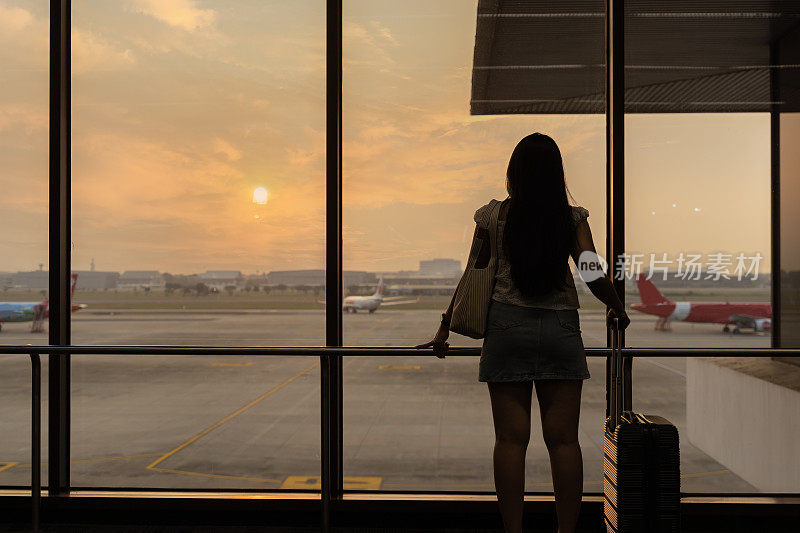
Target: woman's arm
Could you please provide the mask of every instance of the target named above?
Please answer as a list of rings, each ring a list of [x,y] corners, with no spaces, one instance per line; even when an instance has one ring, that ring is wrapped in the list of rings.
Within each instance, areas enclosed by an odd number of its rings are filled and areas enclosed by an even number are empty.
[[[442,316],[442,320],[438,329],[432,340],[422,344],[415,346],[415,348],[428,348],[432,347],[435,355],[440,358],[444,358],[450,344],[446,342],[449,336],[449,328],[453,312],[455,297],[464,278],[463,273],[454,291],[448,307]],[[473,239],[479,236],[483,237],[484,244],[478,256],[476,263],[480,264],[484,262],[488,263],[489,258],[486,254],[491,255],[490,247],[486,246],[489,242],[487,230],[476,226]]]
[[[462,281],[459,280],[448,307],[443,316],[439,328],[431,341],[415,346],[417,349],[433,348],[434,355],[439,358],[444,358],[450,345],[446,342],[449,336],[449,327],[453,311],[455,296]]]
[[[594,296],[610,308],[608,315],[609,322],[614,318],[619,318],[619,324],[622,329],[626,328],[629,324],[630,320],[618,295],[615,290],[612,282],[607,275],[603,275],[601,278],[587,283],[587,285]],[[582,220],[576,227],[575,241],[571,255],[577,267],[580,255],[584,252],[591,252],[596,255],[596,251],[589,225],[587,220]],[[595,264],[595,269],[602,271],[600,264]]]

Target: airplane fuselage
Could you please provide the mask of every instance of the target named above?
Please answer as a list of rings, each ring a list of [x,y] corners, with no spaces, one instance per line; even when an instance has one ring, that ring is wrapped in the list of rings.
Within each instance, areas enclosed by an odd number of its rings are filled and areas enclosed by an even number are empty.
[[[706,323],[732,324],[736,322],[731,318],[737,315],[747,315],[755,318],[772,319],[771,304],[767,303],[727,303],[705,302],[684,302],[669,302],[645,304],[634,304],[631,308],[644,313],[654,315],[664,319],[687,322]]]
[[[49,314],[49,299],[45,298],[42,302],[0,302],[0,331],[4,322],[33,322],[32,332],[42,332],[41,323],[43,319],[48,318]],[[70,302],[72,300],[77,282],[78,275],[73,273],[71,276],[72,283],[70,293]],[[86,308],[86,304],[77,304],[71,303],[71,313]]]
[[[41,302],[0,302],[0,322],[19,322],[32,321],[34,318],[36,307],[41,305]]]
[[[372,312],[378,309],[383,300],[382,295],[378,294],[377,295],[367,296],[350,296],[344,299],[343,304],[343,310],[346,312],[355,312],[361,310]]]

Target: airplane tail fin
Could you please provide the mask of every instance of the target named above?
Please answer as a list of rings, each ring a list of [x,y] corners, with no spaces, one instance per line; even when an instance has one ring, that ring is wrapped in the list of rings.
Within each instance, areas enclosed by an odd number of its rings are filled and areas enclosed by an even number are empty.
[[[383,296],[384,290],[384,284],[382,275],[379,279],[377,287],[374,296]]]
[[[72,279],[70,294],[70,301],[72,301],[74,294],[75,289],[77,284],[78,274],[74,273],[72,274],[71,275],[71,281]]]
[[[641,273],[637,277],[637,286],[642,304],[656,304],[669,303],[669,301],[656,287],[651,281],[646,279]]]

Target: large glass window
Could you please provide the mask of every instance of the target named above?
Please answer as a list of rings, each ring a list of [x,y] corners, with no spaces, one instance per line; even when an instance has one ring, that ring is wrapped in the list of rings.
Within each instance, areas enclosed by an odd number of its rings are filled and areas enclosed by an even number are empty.
[[[590,13],[577,18],[560,15],[558,6],[514,6],[508,10],[532,10],[528,17],[492,17],[473,1],[403,2],[346,0],[343,7],[343,250],[345,270],[344,343],[356,346],[411,346],[431,339],[464,269],[475,225],[473,212],[493,198],[505,199],[505,171],[513,148],[522,137],[537,131],[552,135],[562,150],[568,186],[576,204],[587,207],[598,251],[605,247],[605,121],[596,105],[602,99],[602,20]],[[344,488],[400,490],[492,490],[491,453],[494,437],[486,385],[477,382],[477,358],[452,357],[442,361],[426,356],[401,358],[363,357],[344,359]],[[585,113],[588,108],[599,114],[527,114],[523,108],[501,112],[484,102],[489,97],[476,93],[475,76],[507,67],[502,79],[523,86],[531,74],[559,67],[542,58],[538,47],[557,36],[580,42],[579,54],[599,56],[585,62],[581,90],[596,107],[569,107],[569,113]],[[585,345],[605,346],[604,310],[576,275]],[[529,459],[528,490],[552,491],[546,451],[535,436]],[[600,359],[590,361],[592,377],[584,389],[584,407],[602,418],[604,365]],[[588,417],[581,439],[588,451],[602,442],[602,425]],[[587,483],[587,490],[601,490],[602,454],[586,454],[593,485]],[[497,24],[495,35],[529,36],[532,41],[491,43],[490,24]],[[518,50],[519,55],[500,61],[482,56],[486,49]],[[451,334],[451,345],[479,346],[481,341]],[[382,283],[383,295],[380,305],[370,308],[365,297],[380,293]],[[355,272],[367,272],[369,281],[358,283],[348,281]],[[573,33],[565,30],[573,24],[590,31]],[[356,480],[369,480],[361,487]]]
[[[522,137],[537,131],[551,135],[562,149],[568,185],[576,203],[588,209],[598,251],[605,247],[605,123],[602,115],[526,115],[523,108],[501,113],[482,105],[484,96],[477,94],[473,77],[506,66],[513,75],[502,79],[520,83],[531,73],[519,64],[543,71],[560,65],[542,64],[541,45],[575,23],[590,30],[570,37],[580,44],[579,54],[602,56],[602,21],[592,14],[560,18],[560,25],[552,22],[555,8],[534,6],[530,17],[493,18],[476,7],[475,3],[452,1],[423,2],[353,1],[344,1],[343,175],[344,269],[370,275],[359,284],[345,273],[345,296],[367,296],[377,293],[379,281],[383,281],[383,303],[373,312],[365,302],[345,303],[344,340],[347,345],[411,345],[427,339],[437,327],[439,315],[447,306],[464,267],[474,228],[473,213],[492,198],[505,199],[505,171],[512,149]],[[579,279],[586,345],[605,345],[605,336],[600,307]],[[496,44],[518,50],[518,57],[481,59],[482,49],[491,47],[489,25],[497,23],[496,34],[538,36],[531,42]],[[597,101],[604,79],[594,64],[584,66],[593,73],[580,89]],[[453,344],[476,345],[471,339],[454,335]],[[476,21],[479,41],[476,46]]]
[[[677,426],[680,437],[681,467],[681,491],[691,493],[775,493],[800,491],[795,449],[798,427],[795,421],[800,399],[796,384],[800,378],[800,367],[764,357],[661,358],[655,357],[636,357],[633,368],[633,408],[637,412],[662,416]]]
[[[770,317],[770,119],[767,113],[735,114],[686,113],[682,114],[630,114],[626,120],[626,290],[632,324],[626,333],[626,343],[631,346],[683,347],[770,347],[770,329],[759,320]]]
[[[694,2],[691,6],[674,4],[659,6],[636,2],[625,5],[625,99],[626,123],[625,152],[625,263],[626,285],[633,323],[626,336],[627,345],[670,347],[769,347],[771,343],[770,148],[770,63],[774,60],[769,44],[781,28],[795,23],[787,13],[765,13],[759,5],[743,3]]]
[[[324,343],[324,84],[324,3],[317,1],[116,2],[77,0],[72,3],[73,157],[73,267],[78,273],[75,301],[86,306],[73,316],[72,337],[74,344],[320,345]],[[75,356],[73,362],[72,482],[77,486],[280,488],[294,479],[313,480],[300,488],[314,488],[319,476],[319,374],[313,358],[245,357]]]
[[[796,201],[800,196],[800,152],[796,148],[800,142],[800,112],[782,113],[779,118],[780,130],[780,186],[781,266],[775,271],[780,273],[781,308],[780,313],[781,324],[780,337],[780,347],[789,348],[800,346],[800,246],[798,246],[797,232],[800,227],[800,207]],[[800,110],[800,102],[796,103]]]
[[[48,98],[49,5],[45,0],[0,1],[0,143],[0,281],[0,345],[43,344],[47,343],[46,325],[42,321],[48,296]],[[5,355],[0,347],[0,486],[30,485],[30,468],[31,364],[27,355]],[[43,441],[46,442],[46,394],[47,386],[46,357],[43,372]]]
[[[781,216],[777,217],[780,227],[780,264],[776,265],[775,273],[780,275],[780,331],[775,345],[787,348],[800,346],[800,246],[797,233],[800,226],[800,207],[796,201],[800,196],[800,154],[797,147],[800,142],[800,95],[796,89],[800,84],[800,29],[795,24],[790,31],[785,32],[774,46],[778,56],[787,67],[780,69],[774,78],[777,87],[774,92],[781,104],[773,118],[777,127],[777,161],[780,199],[778,205]],[[800,358],[795,358],[794,363],[800,363]]]
[[[322,2],[182,2],[178,5],[146,1],[116,2],[77,0],[72,6],[73,142],[73,269],[79,273],[75,300],[88,307],[74,316],[72,338],[76,344],[154,344],[323,345],[324,245],[324,11]]]
[[[377,357],[354,357],[346,360],[344,382],[344,489],[404,491],[425,490],[453,491],[493,491],[492,454],[494,435],[489,397],[486,385],[477,381],[478,357],[450,357],[440,361],[431,356],[397,358]],[[588,364],[592,377],[583,388],[579,439],[584,455],[585,492],[602,491],[602,422],[605,412],[605,358],[589,357]],[[533,393],[531,439],[526,462],[526,490],[533,492],[552,492],[552,482],[548,454],[543,441],[536,397]]]
[[[74,355],[71,360],[70,471],[74,488],[320,490],[320,361],[312,356],[232,356],[222,346],[318,346],[325,343],[325,144],[326,119],[325,4],[319,0],[186,0],[181,2],[72,0],[72,343],[102,345],[219,345],[220,356]],[[345,346],[411,346],[430,339],[463,271],[478,206],[505,197],[505,168],[515,143],[534,131],[550,134],[560,146],[573,203],[588,208],[597,251],[605,254],[606,228],[604,3],[529,2],[344,0],[343,5],[343,329]],[[625,15],[625,253],[623,269],[631,318],[628,347],[755,348],[797,346],[800,258],[795,237],[798,218],[798,14],[742,3],[699,2],[657,6],[629,1]],[[2,344],[47,344],[48,284],[48,4],[43,0],[0,0],[0,350],[0,486],[26,486],[30,478],[30,364],[28,356],[2,354]],[[343,363],[343,488],[355,491],[492,491],[492,421],[486,386],[477,382],[477,357],[414,353],[405,357],[347,357]],[[682,490],[689,493],[798,493],[795,452],[800,375],[796,357],[635,357],[633,365],[633,409],[670,419],[681,434]],[[605,359],[590,356],[580,427],[587,493],[602,491]],[[535,399],[525,490],[549,493],[552,485]],[[606,346],[604,309],[576,274],[584,345]],[[482,342],[453,334],[451,345],[477,347]],[[43,357],[42,405],[47,405],[47,357]],[[47,409],[43,413],[43,457],[47,457]]]
[[[73,356],[73,394],[71,483],[77,487],[196,488],[226,488],[319,490],[319,430],[320,422],[319,359],[314,357],[164,356],[79,356]]]
[[[625,21],[626,57],[625,227],[627,295],[633,321],[625,337],[629,346],[704,348],[767,348],[772,342],[772,308],[771,189],[774,170],[771,151],[779,139],[774,136],[770,114],[791,100],[773,85],[784,70],[775,64],[778,57],[771,45],[797,21],[794,14],[764,11],[762,6],[750,3],[695,2],[691,4],[665,4],[656,10],[644,3],[629,3]],[[679,427],[683,492],[745,493],[798,491],[798,475],[791,455],[797,436],[796,412],[800,372],[790,363],[755,357],[667,358],[636,357],[633,370],[633,406],[636,411],[663,416]],[[782,56],[788,74],[792,76],[794,60]],[[784,203],[796,201],[782,191]]]

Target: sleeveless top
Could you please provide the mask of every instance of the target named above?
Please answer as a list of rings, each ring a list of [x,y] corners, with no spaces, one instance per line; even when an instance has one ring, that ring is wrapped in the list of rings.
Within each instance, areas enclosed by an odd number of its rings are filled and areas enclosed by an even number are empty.
[[[535,298],[523,295],[515,286],[511,277],[510,265],[502,247],[505,220],[498,220],[496,243],[496,249],[491,251],[497,259],[497,269],[492,299],[500,302],[518,306],[551,309],[576,309],[580,307],[573,276],[567,263],[565,265],[565,276],[566,286],[562,289],[555,289],[548,294],[541,297]],[[483,206],[476,211],[474,219],[479,225],[483,226],[488,217],[486,216],[498,200],[493,200],[488,204]],[[589,212],[585,208],[571,205],[574,225],[588,218]]]

